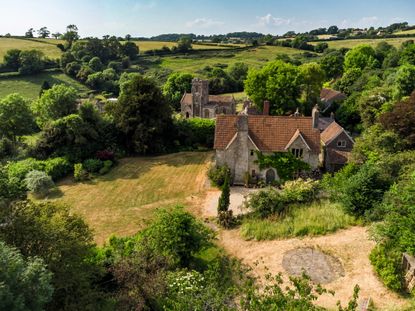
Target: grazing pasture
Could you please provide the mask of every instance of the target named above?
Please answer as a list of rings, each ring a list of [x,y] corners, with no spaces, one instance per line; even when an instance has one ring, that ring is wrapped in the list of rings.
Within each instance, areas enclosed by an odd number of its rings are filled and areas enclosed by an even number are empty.
[[[13,75],[8,75],[5,77],[0,76],[0,98],[4,97],[12,93],[19,93],[23,96],[29,99],[34,99],[38,97],[41,87],[41,86],[44,81],[48,81],[50,85],[62,83],[74,87],[81,95],[86,93],[90,90],[88,88],[77,81],[66,75],[60,71],[47,71],[34,75],[27,76]]]
[[[337,49],[342,48],[352,48],[358,45],[365,44],[367,44],[374,47],[375,46],[380,42],[385,41],[390,44],[396,47],[398,47],[404,42],[411,39],[415,39],[415,38],[382,38],[378,39],[351,39],[345,40],[319,41],[328,43],[329,47]],[[315,45],[319,43],[320,42],[309,42],[314,45]]]

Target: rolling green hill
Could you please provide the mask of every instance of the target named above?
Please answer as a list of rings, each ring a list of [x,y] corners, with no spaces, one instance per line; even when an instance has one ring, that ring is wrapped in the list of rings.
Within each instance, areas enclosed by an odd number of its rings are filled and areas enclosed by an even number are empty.
[[[378,39],[351,39],[345,40],[321,41],[328,43],[329,47],[337,49],[342,48],[352,48],[358,45],[365,44],[372,45],[370,46],[375,46],[380,42],[385,41],[390,44],[396,47],[399,47],[402,43],[402,42],[415,38],[382,38]],[[309,42],[314,45],[315,45],[319,43],[320,42]]]
[[[34,49],[42,51],[47,57],[52,58],[59,58],[62,52],[56,46],[59,42],[59,40],[47,39],[39,39],[31,40],[27,39],[5,38],[0,38],[0,61],[2,63],[3,57],[8,50],[12,49],[29,50]]]
[[[59,71],[47,71],[42,73],[34,75],[28,76],[21,76],[17,75],[4,77],[0,76],[0,99],[12,93],[18,93],[25,97],[29,99],[35,99],[38,97],[40,90],[43,81],[48,81],[50,85],[62,83],[73,87],[78,90],[79,93],[84,94],[90,90],[88,88],[77,81],[69,77],[63,73]]]

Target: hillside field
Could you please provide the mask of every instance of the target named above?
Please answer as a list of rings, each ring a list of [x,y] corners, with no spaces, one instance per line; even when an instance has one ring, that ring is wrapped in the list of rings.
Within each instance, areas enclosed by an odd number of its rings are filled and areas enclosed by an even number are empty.
[[[96,241],[100,243],[104,242],[111,234],[115,234],[124,236],[136,233],[150,218],[156,208],[174,206],[179,204],[189,206],[189,200],[201,193],[205,184],[206,172],[213,154],[209,152],[187,152],[155,157],[147,157],[125,158],[109,173],[90,182],[82,183],[74,183],[70,178],[58,186],[63,195],[58,200],[68,204],[72,207],[73,211],[80,214],[94,230]]]
[[[70,77],[59,71],[47,71],[39,74],[27,76],[19,76],[19,75],[4,77],[0,76],[0,99],[12,93],[18,93],[25,97],[29,99],[35,99],[38,97],[40,90],[43,81],[48,81],[50,85],[62,83],[73,87],[82,94],[87,92],[90,90],[88,88]]]
[[[262,66],[266,63],[275,59],[278,54],[297,55],[304,53],[304,51],[296,49],[276,46],[261,46],[247,50],[232,52],[234,51],[226,51],[215,53],[215,55],[191,55],[185,56],[181,55],[171,56],[166,56],[161,58],[161,63],[155,66],[175,71],[173,72],[186,72],[194,74],[198,74],[200,70],[207,66],[214,66],[218,64],[229,66],[237,62],[244,62],[250,67],[258,68]]]
[[[35,39],[41,41],[45,41],[44,43],[36,41],[30,40],[10,38],[0,38],[0,62],[2,62],[5,54],[8,50],[13,49],[27,50],[36,49],[42,51],[47,57],[55,59],[60,57],[61,51],[55,45],[59,43],[58,40],[47,39],[41,40],[43,39]]]
[[[328,43],[329,47],[337,49],[342,48],[352,48],[358,45],[365,44],[367,44],[374,47],[375,46],[380,42],[385,41],[390,44],[396,47],[401,47],[399,46],[403,43],[402,42],[415,38],[383,38],[379,39],[351,39],[345,40],[319,41]],[[315,45],[319,43],[320,42],[309,42],[314,45]]]
[[[165,46],[169,48],[171,48],[178,45],[177,44],[176,42],[172,42],[152,41],[134,41],[139,48],[141,53],[149,50],[160,49]],[[194,50],[206,49],[204,50],[215,49],[226,49],[234,47],[242,46],[244,45],[239,45],[229,44],[228,47],[223,46],[207,45],[197,44],[193,44],[192,46]]]
[[[396,32],[395,34],[399,35],[403,34],[407,35],[408,34],[415,35],[415,29],[409,29],[411,30],[407,30]]]

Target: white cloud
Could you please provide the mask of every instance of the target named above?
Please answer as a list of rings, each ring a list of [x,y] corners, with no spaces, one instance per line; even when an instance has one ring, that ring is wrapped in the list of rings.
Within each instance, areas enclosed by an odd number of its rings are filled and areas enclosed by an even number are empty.
[[[368,17],[363,17],[358,20],[348,20],[346,19],[341,22],[339,26],[341,28],[368,28],[373,26],[376,27],[380,26],[383,22],[376,16],[366,16]]]
[[[289,19],[286,19],[272,16],[271,14],[267,14],[267,15],[261,17],[257,17],[259,27],[260,26],[285,26],[293,24],[291,23],[293,22]]]
[[[209,18],[197,18],[194,20],[190,21],[186,23],[186,27],[191,28],[195,27],[200,28],[209,28],[223,25],[224,23],[224,22],[213,20]]]

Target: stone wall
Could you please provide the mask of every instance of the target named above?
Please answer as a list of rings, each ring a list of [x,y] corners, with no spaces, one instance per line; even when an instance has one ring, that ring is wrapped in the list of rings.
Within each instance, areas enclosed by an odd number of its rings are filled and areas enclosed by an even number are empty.
[[[406,253],[404,253],[402,259],[402,269],[404,276],[404,286],[407,291],[410,292],[414,289],[415,285],[415,258],[412,256]]]

